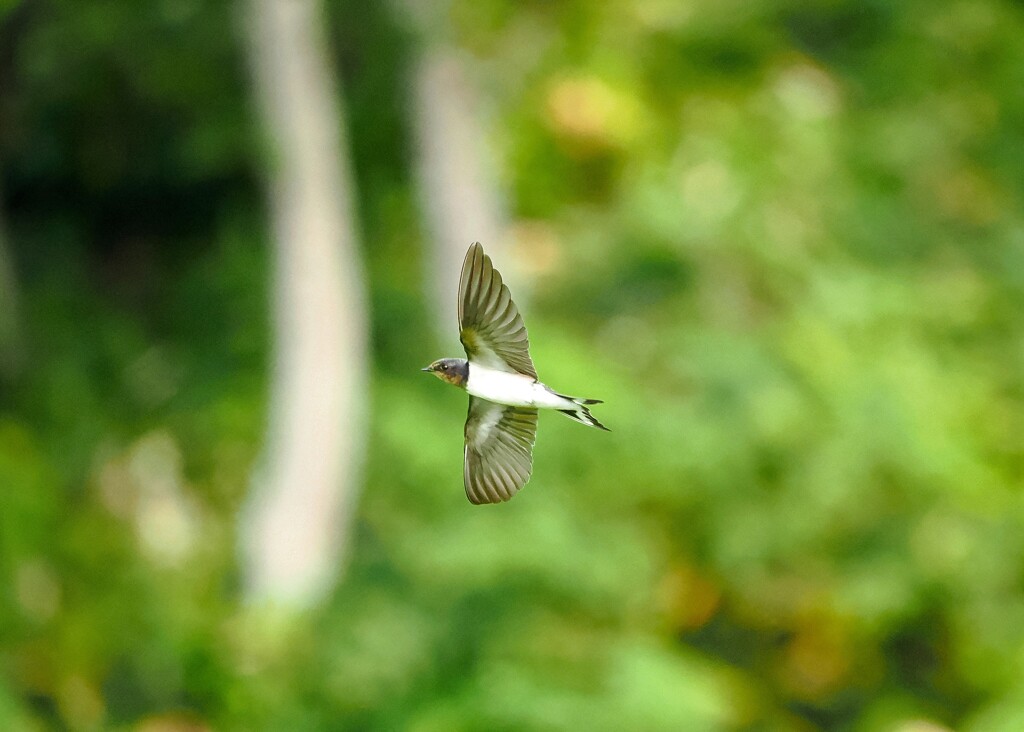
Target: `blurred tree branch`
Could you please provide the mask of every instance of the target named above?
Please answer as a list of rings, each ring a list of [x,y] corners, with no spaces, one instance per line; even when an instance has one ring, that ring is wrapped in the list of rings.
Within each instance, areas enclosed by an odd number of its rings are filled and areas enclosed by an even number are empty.
[[[416,140],[416,171],[419,197],[428,235],[427,279],[435,326],[442,338],[450,338],[456,318],[455,294],[462,260],[469,245],[475,241],[483,241],[492,255],[501,249],[506,220],[493,166],[489,160],[477,93],[462,55],[439,38],[443,32],[436,26],[444,5],[426,6],[397,1],[395,10],[413,23],[421,38],[420,51],[413,74],[413,124]]]
[[[263,467],[243,517],[242,548],[246,587],[249,597],[304,607],[316,601],[327,589],[338,565],[344,562],[360,474],[365,429],[367,377],[367,312],[364,275],[358,253],[351,191],[352,187],[341,106],[326,49],[319,3],[312,0],[248,0],[251,62],[257,96],[274,153],[269,174],[270,200],[275,246],[273,310],[275,347],[270,419]]]

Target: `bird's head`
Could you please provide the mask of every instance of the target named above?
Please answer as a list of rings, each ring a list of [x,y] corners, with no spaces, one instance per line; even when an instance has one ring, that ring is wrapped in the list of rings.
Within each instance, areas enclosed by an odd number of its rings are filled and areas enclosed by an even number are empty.
[[[435,361],[421,370],[425,372],[433,373],[436,377],[453,385],[464,388],[468,377],[468,363],[465,359],[451,358],[446,358]]]

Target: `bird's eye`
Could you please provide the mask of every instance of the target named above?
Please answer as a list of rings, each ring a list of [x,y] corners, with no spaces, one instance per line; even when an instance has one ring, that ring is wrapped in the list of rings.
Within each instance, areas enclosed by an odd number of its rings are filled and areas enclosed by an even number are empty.
[[[441,372],[442,371],[446,371],[448,367],[447,366],[446,364],[442,364],[440,367]]]

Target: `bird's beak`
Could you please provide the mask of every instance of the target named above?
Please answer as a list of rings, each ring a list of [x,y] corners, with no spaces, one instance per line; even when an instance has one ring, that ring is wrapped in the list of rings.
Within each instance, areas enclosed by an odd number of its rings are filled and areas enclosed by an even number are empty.
[[[433,370],[434,369],[430,366],[420,369],[422,370],[420,371],[427,372],[432,372]]]

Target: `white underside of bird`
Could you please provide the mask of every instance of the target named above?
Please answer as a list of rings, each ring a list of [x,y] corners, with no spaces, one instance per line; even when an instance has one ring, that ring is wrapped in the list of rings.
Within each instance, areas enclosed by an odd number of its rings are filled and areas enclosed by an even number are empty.
[[[470,361],[466,389],[469,394],[486,400],[504,405],[564,410],[577,410],[575,401],[554,392],[544,384],[526,375],[492,368]]]

